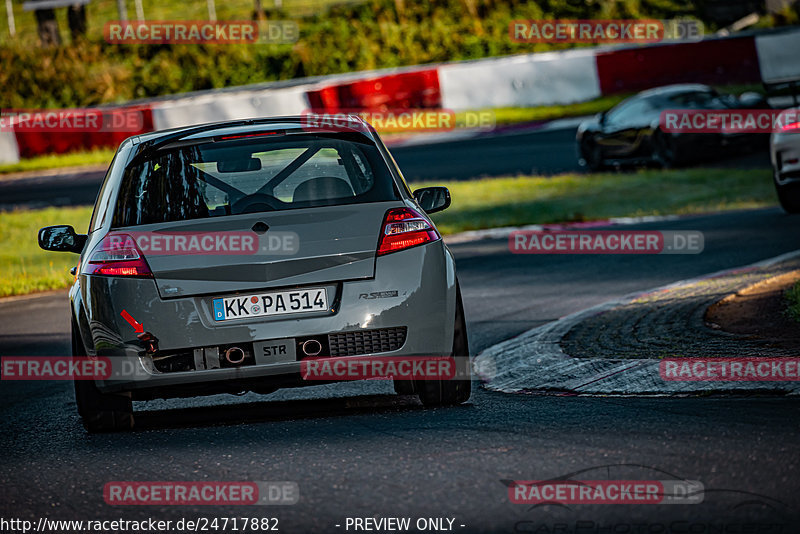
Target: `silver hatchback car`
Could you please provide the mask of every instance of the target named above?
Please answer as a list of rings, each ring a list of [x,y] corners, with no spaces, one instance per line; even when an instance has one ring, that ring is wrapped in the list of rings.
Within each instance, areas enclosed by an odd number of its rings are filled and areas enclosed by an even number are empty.
[[[43,249],[80,253],[75,282],[70,291],[73,357],[108,359],[114,371],[110,375],[74,382],[78,410],[89,432],[133,428],[132,400],[244,392],[270,393],[279,388],[311,385],[300,372],[306,359],[365,357],[433,357],[453,360],[457,373],[451,378],[394,380],[396,393],[418,395],[424,405],[465,403],[471,391],[466,327],[454,259],[428,215],[451,205],[447,188],[427,187],[411,192],[393,158],[373,128],[358,118],[333,126],[309,122],[304,116],[223,122],[130,137],[119,147],[100,191],[86,235],[77,234],[71,226],[50,226],[39,231],[39,244]]]

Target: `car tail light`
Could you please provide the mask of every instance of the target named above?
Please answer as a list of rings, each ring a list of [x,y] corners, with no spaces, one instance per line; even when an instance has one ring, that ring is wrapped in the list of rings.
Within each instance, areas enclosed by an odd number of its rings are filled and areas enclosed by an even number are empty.
[[[782,129],[783,132],[800,132],[800,122],[792,122],[794,123],[789,123],[784,125]]]
[[[387,211],[383,223],[383,228],[379,242],[377,255],[383,255],[402,250],[440,239],[440,235],[425,218],[415,211],[409,208],[397,208]]]
[[[93,250],[81,265],[80,274],[128,277],[152,277],[152,273],[142,253],[131,236],[124,234],[108,234]]]

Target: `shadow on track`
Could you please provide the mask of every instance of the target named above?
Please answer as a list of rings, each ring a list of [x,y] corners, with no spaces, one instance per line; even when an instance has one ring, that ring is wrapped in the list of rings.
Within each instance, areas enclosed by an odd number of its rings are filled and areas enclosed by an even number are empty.
[[[238,404],[223,404],[212,406],[158,410],[143,410],[135,411],[135,425],[134,432],[162,429],[194,427],[238,425],[244,423],[272,422],[316,418],[324,418],[365,414],[388,413],[404,411],[422,411],[422,406],[415,396],[383,395],[362,396],[284,401],[269,401]]]

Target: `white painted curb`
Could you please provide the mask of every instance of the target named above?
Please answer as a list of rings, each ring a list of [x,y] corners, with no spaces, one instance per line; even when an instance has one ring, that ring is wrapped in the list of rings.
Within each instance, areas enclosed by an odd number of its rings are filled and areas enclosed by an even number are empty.
[[[660,360],[638,359],[571,358],[560,349],[560,342],[570,329],[585,319],[637,299],[646,294],[656,293],[745,269],[763,268],[788,260],[800,257],[800,250],[741,267],[728,269],[648,290],[627,295],[570,315],[532,330],[488,348],[474,358],[474,373],[486,382],[483,386],[492,391],[515,393],[527,390],[551,390],[593,395],[669,395],[708,392],[728,392],[762,390],[782,391],[790,395],[800,395],[800,382],[682,382],[661,380],[659,372]]]

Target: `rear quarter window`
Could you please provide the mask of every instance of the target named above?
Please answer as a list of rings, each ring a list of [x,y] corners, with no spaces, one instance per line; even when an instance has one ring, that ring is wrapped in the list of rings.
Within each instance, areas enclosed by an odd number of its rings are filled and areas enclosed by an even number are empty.
[[[258,212],[395,200],[397,195],[391,174],[377,147],[369,141],[359,142],[318,135],[300,134],[279,137],[265,142],[262,138],[202,143],[161,151],[126,169],[117,200],[113,226],[122,227],[190,219],[196,219]]]

